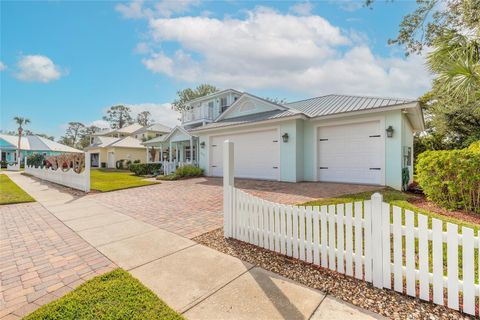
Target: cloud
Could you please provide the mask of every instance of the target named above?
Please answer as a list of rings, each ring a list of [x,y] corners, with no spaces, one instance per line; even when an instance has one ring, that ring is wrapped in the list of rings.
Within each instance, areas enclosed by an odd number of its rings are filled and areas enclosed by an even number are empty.
[[[122,3],[115,6],[116,10],[121,13],[124,18],[131,19],[162,17],[170,17],[177,14],[188,12],[191,8],[200,4],[200,0],[165,0],[154,3],[152,2],[146,2],[142,0],[134,0],[126,4]]]
[[[290,7],[290,12],[302,16],[306,16],[311,14],[314,6],[313,5],[312,3],[308,2],[302,2],[304,3],[299,3],[294,5]]]
[[[7,67],[4,63],[0,61],[0,71],[2,71],[6,69]]]
[[[337,4],[340,8],[341,9],[345,11],[352,12],[360,9],[363,8],[364,4],[364,2],[363,1],[355,0],[332,0],[331,3]]]
[[[161,47],[164,42],[175,43],[180,48],[172,53],[156,50],[152,50],[141,59],[146,68],[154,73],[163,74],[175,79],[191,83],[210,83],[223,87],[242,88],[246,90],[267,89],[287,90],[291,92],[319,95],[335,92],[340,93],[417,97],[430,88],[430,76],[424,65],[424,59],[420,56],[377,56],[368,47],[369,41],[366,35],[354,29],[343,30],[318,15],[297,16],[289,13],[284,14],[265,7],[258,7],[247,12],[244,18],[218,18],[198,16],[186,16],[174,18],[149,18],[150,48]]]
[[[136,118],[137,114],[143,111],[149,111],[153,120],[157,123],[160,123],[169,127],[173,127],[179,124],[179,120],[180,114],[172,109],[170,103],[165,103],[161,104],[155,103],[142,103],[140,104],[126,104],[132,111],[132,117]]]
[[[64,73],[59,66],[55,65],[51,59],[46,56],[40,55],[26,55],[21,57],[17,63],[17,71],[15,74],[16,78],[23,81],[38,82],[46,83],[55,80],[59,79]]]
[[[110,128],[110,124],[107,121],[103,120],[95,120],[90,123],[86,125],[89,126],[95,126],[101,128],[101,129]]]

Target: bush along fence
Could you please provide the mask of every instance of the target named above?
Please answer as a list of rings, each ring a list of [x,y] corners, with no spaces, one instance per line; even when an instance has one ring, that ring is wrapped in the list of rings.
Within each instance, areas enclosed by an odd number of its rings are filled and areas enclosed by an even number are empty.
[[[409,211],[383,202],[381,194],[375,193],[369,201],[316,207],[303,207],[273,203],[261,199],[235,188],[234,183],[233,143],[226,141],[224,148],[224,237],[237,239],[365,281],[372,283],[375,287],[389,289],[441,305],[445,304],[451,308],[474,316],[478,308],[480,261],[479,245],[480,241],[480,232],[475,235],[473,229],[462,227],[460,234],[457,224],[447,223],[445,229],[442,221]]]
[[[28,162],[28,158],[25,158],[25,173],[26,173],[41,179],[86,192],[90,192],[90,157],[89,153],[73,153],[71,154],[64,154],[56,156],[47,157],[45,162],[44,160],[42,164],[37,163],[30,165]]]

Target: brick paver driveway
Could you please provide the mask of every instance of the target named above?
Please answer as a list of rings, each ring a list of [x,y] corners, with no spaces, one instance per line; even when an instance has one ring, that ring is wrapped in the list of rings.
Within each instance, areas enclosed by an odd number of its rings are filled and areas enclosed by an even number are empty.
[[[208,177],[176,181],[166,181],[161,184],[152,186],[130,189],[107,193],[92,195],[103,204],[132,217],[154,225],[185,237],[192,238],[204,233],[219,228],[224,224],[222,214],[223,208],[222,179]],[[372,186],[330,183],[293,183],[240,179],[236,179],[236,186],[248,192],[266,200],[287,204],[296,204],[320,198],[329,197],[352,193],[374,190],[379,190],[379,186]]]
[[[62,223],[39,203],[20,204],[0,206],[0,318],[11,319],[19,318],[36,309],[41,305],[65,294],[89,278],[111,270],[115,267],[113,263]]]

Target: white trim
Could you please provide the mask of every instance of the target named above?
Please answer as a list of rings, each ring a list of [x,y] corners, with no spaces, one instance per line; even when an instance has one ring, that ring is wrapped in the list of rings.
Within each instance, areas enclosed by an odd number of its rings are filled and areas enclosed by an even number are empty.
[[[318,132],[319,127],[326,127],[359,123],[378,121],[380,122],[380,129],[385,128],[385,116],[380,116],[378,117],[370,117],[359,119],[348,119],[318,124],[314,126],[314,139],[313,143],[314,157],[314,172],[314,181],[319,182],[318,161],[318,139],[319,141]],[[382,145],[383,159],[382,164],[381,181],[381,185],[384,186],[386,185],[386,145],[385,132],[383,129],[381,132]],[[319,121],[322,119],[316,119]]]
[[[202,126],[197,129],[192,130],[192,132],[194,132],[198,134],[199,135],[203,134],[207,132],[222,130],[227,130],[230,128],[235,128],[252,126],[260,124],[281,122],[282,121],[300,119],[306,120],[308,118],[303,114],[294,114],[294,115],[277,118],[276,118],[265,120],[248,122],[239,124],[235,124],[224,126],[219,127],[207,128],[202,129]]]
[[[243,93],[235,102],[215,119],[214,122],[217,122],[225,118],[225,116],[238,106],[241,100],[243,99],[249,98],[258,102],[269,104],[279,110],[287,110],[291,109],[289,108],[261,98],[248,93]]]
[[[211,135],[207,135],[208,145],[208,152],[207,175],[211,177],[210,170],[212,163],[212,138],[221,136],[230,135],[236,135],[246,133],[251,133],[269,131],[275,130],[277,135],[277,143],[279,143],[277,159],[278,159],[278,172],[277,179],[272,181],[281,181],[281,169],[282,165],[281,160],[281,143],[282,143],[280,126],[271,126],[269,127],[259,128],[256,130],[240,130],[232,131],[227,133]],[[251,179],[255,179],[253,176]]]
[[[243,94],[243,92],[238,91],[234,89],[223,89],[225,90],[218,91],[205,96],[199,97],[187,102],[188,106],[189,105],[192,103],[194,103],[205,100],[208,100],[222,94],[231,93]]]

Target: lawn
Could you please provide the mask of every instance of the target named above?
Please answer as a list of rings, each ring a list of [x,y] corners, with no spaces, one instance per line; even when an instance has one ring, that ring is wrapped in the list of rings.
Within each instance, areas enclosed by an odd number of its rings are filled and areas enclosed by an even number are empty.
[[[92,279],[83,284],[73,291],[61,298],[45,305],[23,319],[29,320],[44,319],[57,319],[61,320],[76,319],[88,320],[117,319],[160,319],[165,320],[184,319],[161,300],[151,291],[144,286],[127,272],[121,269],[117,269],[110,272]]]
[[[91,171],[91,189],[103,192],[105,192],[129,188],[151,185],[158,182],[145,181],[143,177],[135,176],[131,172],[127,171],[107,170],[101,169],[95,169]]]
[[[11,204],[29,202],[34,202],[35,200],[22,189],[11,180],[8,176],[4,174],[0,174],[0,205],[7,204]]]
[[[408,201],[413,199],[417,196],[391,189],[383,189],[383,190],[344,195],[334,198],[325,198],[301,204],[303,206],[319,206],[333,204],[345,203],[363,200],[369,200],[374,192],[380,192],[383,196],[384,201],[402,208],[410,210],[416,213],[424,214],[430,218],[435,218],[447,222],[458,224],[460,227],[463,226],[471,228],[476,231],[480,230],[480,225],[452,217],[447,216],[418,207]]]

